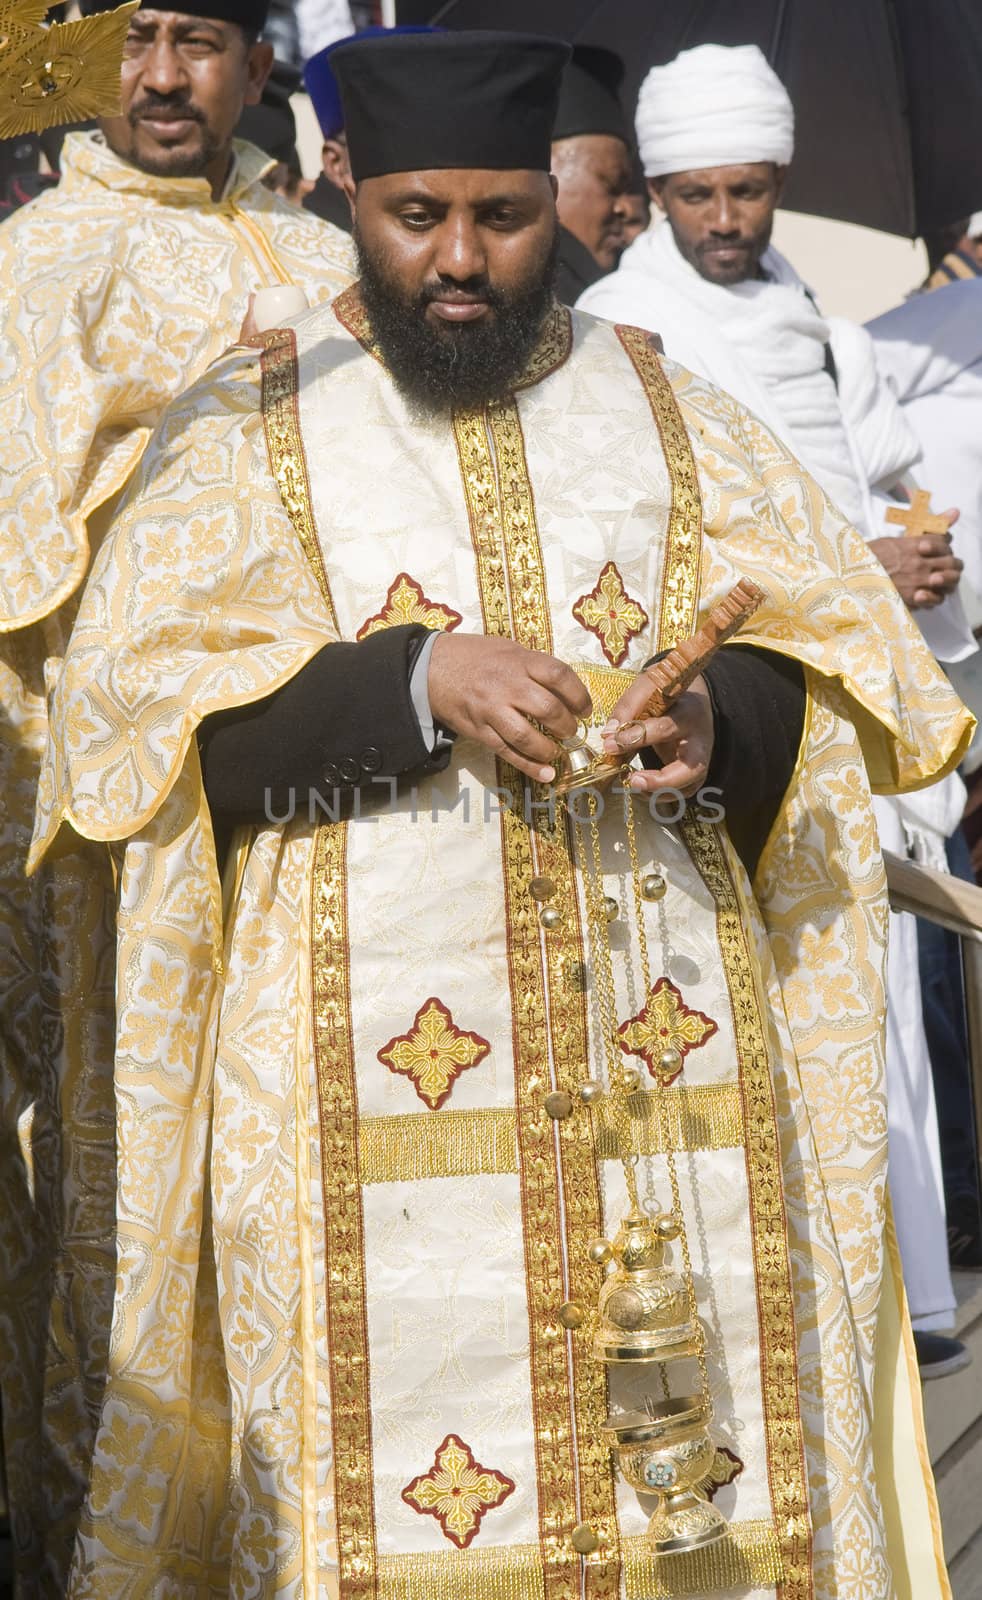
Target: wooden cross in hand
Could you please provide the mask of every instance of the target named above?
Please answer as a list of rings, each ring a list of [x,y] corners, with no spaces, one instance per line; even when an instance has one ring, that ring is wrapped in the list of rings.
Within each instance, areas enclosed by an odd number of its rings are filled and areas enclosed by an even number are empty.
[[[905,527],[905,537],[919,537],[926,534],[935,534],[946,535],[949,531],[949,517],[931,512],[929,491],[918,489],[913,494],[909,508],[904,509],[892,505],[885,512],[885,521]]]

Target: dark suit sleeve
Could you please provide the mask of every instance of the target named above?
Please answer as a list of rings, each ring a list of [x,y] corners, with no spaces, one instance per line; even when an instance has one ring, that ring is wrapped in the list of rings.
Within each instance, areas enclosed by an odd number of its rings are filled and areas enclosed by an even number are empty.
[[[806,700],[804,673],[799,663],[755,646],[723,647],[703,672],[714,710],[715,740],[706,786],[720,789],[729,835],[751,879],[795,769],[803,731]],[[661,765],[653,755],[642,756],[646,765]]]
[[[229,822],[254,822],[282,814],[289,808],[291,788],[305,807],[309,790],[351,789],[374,778],[396,778],[411,772],[423,773],[443,770],[449,759],[449,747],[431,756],[423,741],[408,687],[416,658],[429,632],[418,625],[385,628],[358,643],[336,642],[326,645],[288,684],[257,704],[207,716],[198,732],[205,792],[213,815]]]

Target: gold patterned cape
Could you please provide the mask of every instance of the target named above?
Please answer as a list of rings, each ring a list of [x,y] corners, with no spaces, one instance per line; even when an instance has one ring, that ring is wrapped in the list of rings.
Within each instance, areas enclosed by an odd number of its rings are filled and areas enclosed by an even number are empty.
[[[725,395],[655,355],[645,336],[556,308],[513,400],[442,423],[414,419],[371,348],[356,294],[346,294],[266,350],[229,355],[167,413],[115,532],[98,556],[55,698],[33,853],[39,860],[67,819],[83,837],[117,842],[120,868],[116,1062],[119,1266],[111,1365],[74,1575],[77,1595],[336,1595],[348,1600],[615,1600],[733,1592],[795,1600],[923,1600],[948,1595],[901,1293],[884,1251],[883,963],[887,903],[866,775],[887,790],[926,782],[958,761],[972,727],[865,545],[772,434]],[[240,834],[220,884],[194,731],[212,711],[257,701],[294,676],[324,643],[407,618],[515,639],[574,663],[603,717],[631,671],[680,637],[743,575],[767,595],[748,637],[804,664],[809,708],[797,771],[751,887],[723,829],[694,820],[669,828],[638,812],[641,855],[670,885],[646,929],[687,1047],[669,1116],[709,1357],[728,1538],[710,1551],[655,1559],[645,1543],[646,1505],[615,1475],[599,1429],[608,1408],[638,1402],[637,1379],[611,1379],[556,1316],[562,1301],[593,1305],[601,1282],[587,1245],[617,1224],[625,1199],[609,1127],[575,1093],[585,1077],[602,1078],[580,882],[565,826],[482,748],[458,740],[448,773],[372,802],[348,822],[306,812]],[[640,1094],[631,1127],[645,1197],[665,1192],[664,1151],[650,1093]],[[624,930],[617,955],[617,1016],[642,1017],[634,943]],[[624,901],[623,824],[600,825],[605,889]],[[544,937],[528,887],[535,874],[552,878],[561,927]]]
[[[69,634],[77,593],[101,530],[165,406],[236,338],[252,289],[301,276],[313,301],[332,298],[350,277],[350,245],[334,229],[278,200],[260,181],[268,159],[249,145],[238,144],[235,173],[219,205],[204,180],[153,178],[114,156],[98,135],[73,133],[64,141],[61,183],[5,222],[0,232],[0,433],[0,709],[0,1156],[0,1370],[6,1483],[22,1594],[62,1592],[103,1385],[114,1276],[115,1120],[112,1095],[114,932],[114,890],[105,849],[70,840],[29,884],[24,871],[46,731],[47,694]]]

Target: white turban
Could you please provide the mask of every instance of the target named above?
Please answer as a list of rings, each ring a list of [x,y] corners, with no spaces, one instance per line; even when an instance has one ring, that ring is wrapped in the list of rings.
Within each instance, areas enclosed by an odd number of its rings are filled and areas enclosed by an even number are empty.
[[[974,239],[982,236],[982,211],[973,214],[969,219],[966,231],[969,238]]]
[[[765,161],[786,165],[793,155],[794,113],[788,93],[756,45],[729,47],[707,44],[680,53],[670,64],[650,69],[640,91],[636,117],[637,142],[645,174],[650,177],[678,172]]]

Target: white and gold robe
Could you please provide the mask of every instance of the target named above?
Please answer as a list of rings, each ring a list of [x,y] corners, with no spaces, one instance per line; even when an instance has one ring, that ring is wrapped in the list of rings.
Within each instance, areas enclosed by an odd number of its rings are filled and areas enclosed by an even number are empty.
[[[734,1592],[796,1600],[926,1600],[948,1594],[901,1295],[884,1244],[883,964],[886,902],[866,771],[885,789],[920,784],[957,761],[972,727],[863,542],[773,436],[726,395],[655,355],[645,336],[556,308],[514,400],[452,419],[415,420],[370,346],[356,294],[348,293],[256,352],[231,354],[169,412],[90,582],[56,696],[34,848],[40,858],[66,818],[83,837],[120,842],[117,1093],[119,1271],[111,1367],[72,1592],[79,1596],[341,1596],[345,1600],[607,1600]],[[697,1036],[668,1099],[700,1309],[708,1330],[715,1436],[740,1470],[717,1494],[731,1532],[711,1550],[655,1560],[644,1539],[648,1507],[616,1477],[600,1430],[609,1405],[630,1405],[633,1385],[592,1362],[586,1334],[563,1331],[560,1304],[594,1305],[602,1278],[587,1245],[616,1227],[625,1199],[610,1129],[576,1094],[585,1078],[604,1079],[579,874],[563,824],[521,808],[528,791],[484,749],[459,739],[448,771],[346,823],[307,815],[241,832],[228,867],[223,905],[194,731],[210,712],[263,699],[331,640],[407,619],[514,638],[573,663],[604,718],[630,672],[677,639],[743,574],[767,593],[747,637],[804,663],[809,705],[797,770],[751,886],[722,828],[692,821],[664,828],[636,805],[641,859],[667,876],[665,948],[656,904],[647,908],[646,941]],[[623,907],[615,954],[619,1019],[641,1011],[620,814],[600,824],[606,889]],[[631,1128],[644,1195],[667,1196],[653,1094],[638,1095]],[[545,935],[528,883],[551,877],[562,926]],[[848,556],[849,583],[832,576],[831,542]],[[570,1114],[552,1118],[545,1095],[567,1091]]]
[[[331,298],[350,278],[351,242],[324,223],[281,202],[260,181],[269,159],[240,142],[226,193],[216,204],[206,180],[154,178],[113,155],[99,135],[74,133],[64,141],[61,182],[0,228],[0,627],[0,924],[0,1371],[6,1480],[20,1596],[62,1592],[103,1388],[114,1269],[113,891],[106,853],[77,840],[29,884],[24,871],[46,729],[45,671],[63,652],[91,550],[165,406],[237,337],[250,292],[265,284],[302,280],[313,302]]]

